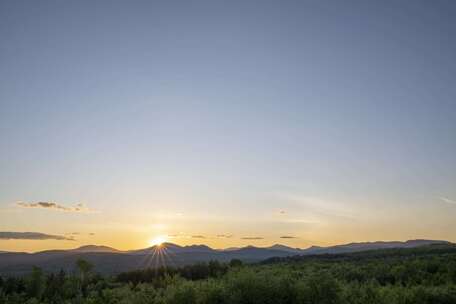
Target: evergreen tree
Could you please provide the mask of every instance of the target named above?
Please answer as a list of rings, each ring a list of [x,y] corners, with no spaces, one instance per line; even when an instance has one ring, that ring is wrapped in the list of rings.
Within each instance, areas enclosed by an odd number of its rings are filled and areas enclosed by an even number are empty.
[[[45,283],[44,276],[42,270],[38,267],[34,266],[30,275],[27,286],[26,285],[27,295],[32,298],[41,299],[42,296],[45,288]]]

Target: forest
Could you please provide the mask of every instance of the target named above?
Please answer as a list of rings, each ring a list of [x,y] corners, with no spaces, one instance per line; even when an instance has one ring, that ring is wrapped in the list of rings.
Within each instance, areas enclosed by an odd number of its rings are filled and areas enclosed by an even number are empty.
[[[255,264],[246,264],[239,260],[232,260],[229,264],[212,261],[178,268],[168,267],[132,271],[112,276],[97,275],[96,266],[84,260],[78,260],[73,272],[46,273],[36,267],[27,276],[19,277],[0,276],[0,304],[159,304],[201,303],[239,304],[290,304],[294,303],[315,304],[423,304],[427,303],[438,304],[456,303],[456,247],[439,245],[410,249],[388,249],[346,254],[299,256],[287,258],[274,258]]]

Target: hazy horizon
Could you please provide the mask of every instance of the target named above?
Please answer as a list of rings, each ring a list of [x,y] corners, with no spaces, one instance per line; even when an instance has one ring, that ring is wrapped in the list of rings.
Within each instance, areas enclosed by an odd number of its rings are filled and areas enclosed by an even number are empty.
[[[220,251],[240,249],[250,247],[267,249],[276,246],[284,246],[293,249],[307,250],[313,247],[328,248],[335,246],[357,244],[389,243],[397,242],[404,243],[411,241],[426,241],[449,242],[445,240],[409,239],[411,240],[387,240],[365,241],[358,241],[347,243],[333,244],[325,246],[320,246],[312,245],[301,247],[295,247],[284,244],[287,242],[282,242],[267,244],[263,244],[262,246],[250,244],[240,246],[220,247],[213,247],[201,242],[197,242],[181,245],[175,242],[171,239],[166,239],[157,243],[151,242],[146,246],[135,248],[128,248],[120,249],[112,246],[108,246],[102,243],[97,244],[95,243],[88,243],[75,246],[71,246],[67,248],[62,248],[56,247],[43,250],[15,251],[0,251],[1,252],[7,252],[12,253],[19,252],[36,253],[51,250],[49,251],[58,250],[68,250],[85,249],[85,247],[105,247],[120,251],[121,252],[127,252],[155,248],[154,250],[163,250],[160,248],[173,245],[184,247],[189,246],[206,246],[214,250],[218,250]],[[363,249],[359,250],[363,252]]]
[[[446,1],[220,1],[12,1],[0,1],[0,251],[33,251],[74,248],[86,244],[101,244],[123,250],[144,247],[161,238],[180,245],[198,243],[217,248],[282,244],[293,247],[324,246],[354,242],[387,240],[434,239],[456,242],[456,43],[456,2]]]

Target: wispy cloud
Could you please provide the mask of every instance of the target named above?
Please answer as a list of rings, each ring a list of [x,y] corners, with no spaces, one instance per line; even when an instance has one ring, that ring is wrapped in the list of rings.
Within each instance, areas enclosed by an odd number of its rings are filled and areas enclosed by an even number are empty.
[[[206,237],[202,235],[192,235],[191,238],[205,239]]]
[[[33,208],[46,209],[59,211],[70,212],[88,212],[91,210],[84,205],[85,204],[80,203],[70,207],[66,206],[53,202],[39,202],[33,203],[19,202],[16,204],[20,207],[25,208]]]
[[[218,234],[217,237],[220,238],[231,238],[234,236],[231,234]]]
[[[65,235],[71,235],[76,236],[83,235],[94,236],[95,234],[96,233],[91,233],[75,232],[68,232],[70,233],[65,233]]]
[[[280,236],[281,239],[294,239],[299,238],[295,236],[291,236],[285,235],[287,236]]]
[[[454,200],[444,197],[440,197],[440,200],[448,204],[451,204],[456,205],[456,200]]]
[[[262,237],[258,237],[254,236],[256,237],[243,237],[240,239],[247,240],[261,240],[265,238]]]
[[[72,237],[68,237],[59,235],[55,235],[47,234],[36,232],[0,232],[0,239],[7,240],[61,240],[72,241],[76,240]]]

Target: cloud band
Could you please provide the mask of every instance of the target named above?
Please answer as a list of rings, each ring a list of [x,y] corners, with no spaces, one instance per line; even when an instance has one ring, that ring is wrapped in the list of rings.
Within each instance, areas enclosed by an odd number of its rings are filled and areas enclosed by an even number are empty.
[[[72,237],[68,237],[59,235],[55,235],[47,234],[36,232],[1,232],[0,230],[0,239],[3,240],[59,240],[72,241],[76,240]]]
[[[33,203],[19,202],[16,204],[20,207],[25,208],[33,208],[46,209],[59,211],[72,212],[87,212],[90,210],[82,204],[80,203],[73,207],[69,207],[53,202],[39,202]]]

